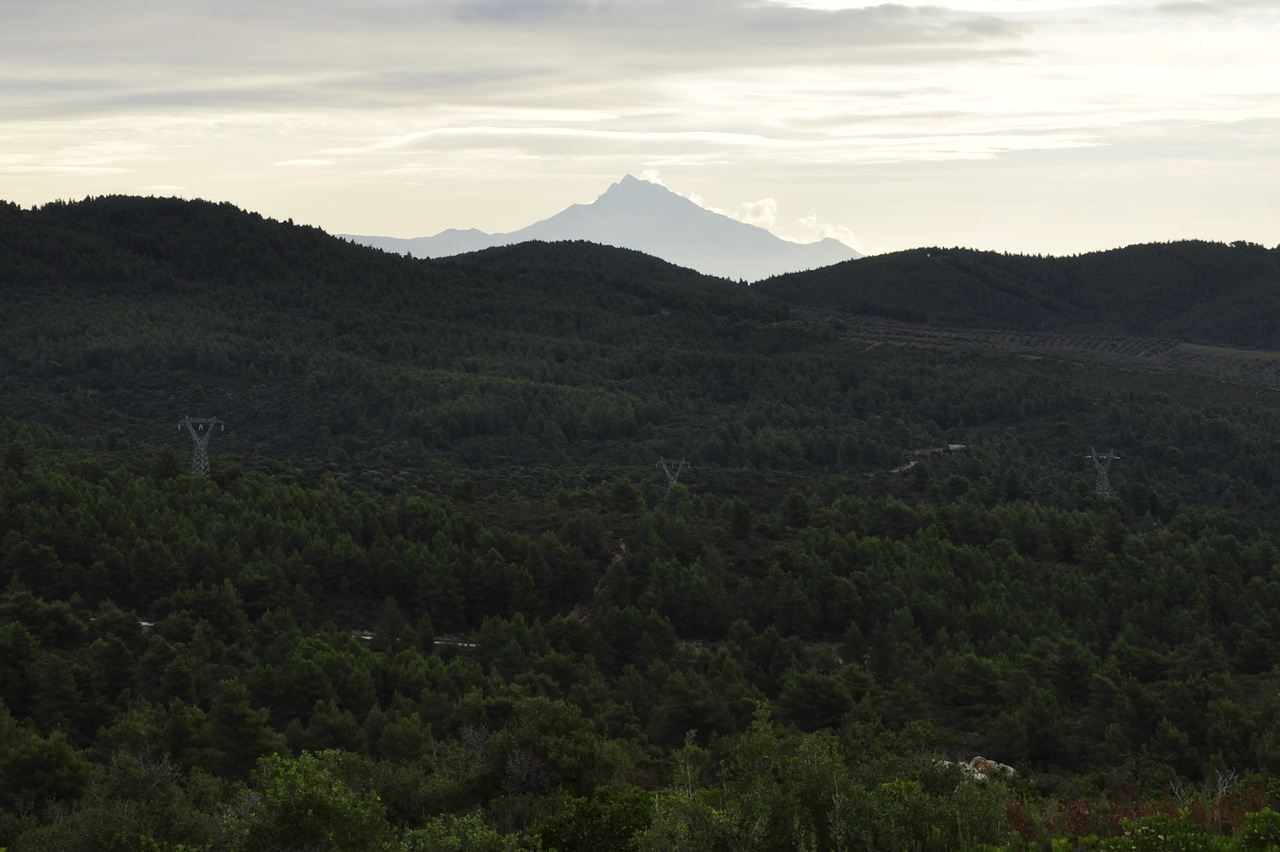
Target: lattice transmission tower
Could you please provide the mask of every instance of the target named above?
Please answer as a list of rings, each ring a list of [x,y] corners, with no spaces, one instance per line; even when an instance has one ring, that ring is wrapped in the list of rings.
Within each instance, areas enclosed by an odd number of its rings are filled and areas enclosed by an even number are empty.
[[[1112,449],[1106,454],[1099,455],[1092,447],[1091,452],[1086,458],[1092,459],[1096,472],[1096,492],[1103,496],[1111,496],[1112,491],[1109,479],[1109,470],[1113,461],[1119,458]]]
[[[222,431],[225,431],[225,423],[217,418],[193,418],[188,416],[178,423],[179,431],[185,424],[191,436],[194,446],[194,453],[191,471],[192,475],[206,480],[210,479],[210,472],[207,447],[215,426],[220,426]]]
[[[657,466],[662,468],[668,480],[665,491],[668,491],[677,484],[681,473],[688,466],[688,462],[684,459],[664,459],[657,461]]]

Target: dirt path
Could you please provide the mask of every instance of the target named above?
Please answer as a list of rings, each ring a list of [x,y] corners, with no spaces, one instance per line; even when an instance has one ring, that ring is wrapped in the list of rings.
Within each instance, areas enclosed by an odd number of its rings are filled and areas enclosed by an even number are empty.
[[[1280,352],[1242,349],[1181,342],[1174,339],[1100,336],[1080,334],[930,327],[880,318],[795,308],[790,323],[817,330],[836,333],[867,342],[862,351],[868,354],[884,344],[917,347],[1000,351],[1032,358],[1060,358],[1110,366],[1134,367],[1152,370],[1189,372],[1221,379],[1280,389]]]

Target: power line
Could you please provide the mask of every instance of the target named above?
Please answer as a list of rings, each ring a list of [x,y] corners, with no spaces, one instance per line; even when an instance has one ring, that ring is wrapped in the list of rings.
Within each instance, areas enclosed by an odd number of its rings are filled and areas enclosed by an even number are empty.
[[[1096,472],[1096,492],[1103,496],[1111,496],[1112,491],[1109,479],[1109,470],[1113,461],[1119,458],[1111,449],[1106,455],[1100,455],[1091,447],[1091,453],[1085,457],[1092,459]]]
[[[222,431],[225,431],[225,423],[217,418],[193,418],[188,416],[178,423],[179,431],[185,423],[192,438],[194,446],[194,452],[191,472],[192,476],[209,480],[210,472],[207,447],[215,426],[220,426]]]
[[[684,459],[664,459],[657,461],[657,466],[661,467],[666,475],[668,481],[666,491],[668,491],[677,484],[681,473],[688,466],[688,462]]]

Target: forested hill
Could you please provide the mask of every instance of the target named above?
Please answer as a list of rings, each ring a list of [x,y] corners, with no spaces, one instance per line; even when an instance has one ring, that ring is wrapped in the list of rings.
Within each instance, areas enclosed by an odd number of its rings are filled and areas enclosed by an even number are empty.
[[[555,242],[532,241],[508,246],[494,247],[449,258],[454,262],[486,268],[520,269],[533,268],[588,271],[596,275],[615,279],[621,277],[652,282],[692,284],[698,289],[706,289],[735,295],[741,299],[745,291],[742,286],[723,279],[708,276],[632,249],[616,248],[578,240]],[[754,297],[761,295],[750,290]]]
[[[1269,250],[1256,244],[1186,241],[1143,245],[1068,257],[1023,256],[956,248],[923,248],[869,257],[803,273],[780,276],[755,284],[756,289],[796,305],[888,317],[943,326],[1170,338],[1256,349],[1280,349],[1280,249]]]
[[[705,384],[726,350],[737,350],[750,324],[784,317],[787,308],[742,286],[706,277],[630,251],[578,243],[496,249],[468,260],[413,260],[346,243],[316,230],[264,219],[226,205],[171,200],[110,197],[25,211],[10,206],[0,212],[0,294],[7,317],[0,340],[8,368],[3,380],[7,410],[16,416],[34,416],[75,432],[120,432],[152,442],[183,413],[215,412],[235,427],[225,447],[277,457],[370,464],[377,454],[382,468],[420,462],[423,447],[479,465],[535,462],[582,439],[642,439],[641,426],[662,421],[666,397],[690,399],[693,384]],[[659,370],[672,376],[669,389],[648,387]]]
[[[961,442],[980,454],[989,441],[1035,441],[1036,453],[992,458],[983,475],[998,479],[1017,467],[1031,494],[1052,494],[1079,475],[1079,453],[1094,442],[1147,448],[1127,465],[1134,481],[1196,501],[1208,476],[1233,503],[1258,511],[1280,474],[1257,420],[1222,430],[1223,440],[1201,440],[1213,401],[1260,394],[1175,375],[1158,379],[971,353],[927,354],[892,347],[865,354],[866,342],[788,321],[788,306],[756,288],[704,276],[635,252],[584,243],[528,243],[435,262],[388,254],[221,204],[170,199],[107,197],[28,210],[0,206],[1,403],[7,416],[106,443],[123,459],[159,445],[188,451],[174,424],[183,416],[217,415],[229,425],[215,445],[220,453],[250,461],[320,466],[369,482],[424,484],[473,476],[495,488],[549,488],[570,478],[604,479],[648,469],[661,457],[682,456],[700,469],[699,482],[770,500],[798,484],[814,486],[903,467],[919,449]],[[1275,254],[1254,248],[1182,244],[1125,250],[1126,257],[1150,252],[1152,268],[1185,269],[1167,257],[1199,251],[1225,258],[1215,270],[1266,268]],[[965,253],[950,261],[923,251],[904,255],[926,272],[980,259],[990,267],[1049,269],[1058,261]],[[882,269],[886,293],[892,293],[889,258],[868,258],[829,270]],[[1122,406],[1116,394],[1165,387],[1170,396]],[[1009,300],[985,289],[994,310]]]
[[[30,211],[0,202],[0,282],[8,286],[68,287],[141,296],[151,292],[177,292],[199,288],[239,288],[238,295],[287,303],[292,296],[326,307],[325,300],[356,301],[371,297],[375,309],[386,299],[422,298],[416,290],[480,285],[501,289],[506,280],[477,272],[486,267],[549,268],[593,273],[595,285],[624,277],[662,284],[680,284],[688,291],[712,291],[757,304],[763,301],[748,290],[637,252],[581,242],[551,244],[533,243],[495,249],[438,262],[413,261],[334,238],[317,229],[274,221],[229,205],[176,199],[111,196],[71,203],[57,202]]]
[[[0,849],[242,852],[302,848],[367,852],[802,849],[920,850],[1145,849],[1274,849],[1280,829],[1280,399],[1268,385],[970,349],[910,347],[727,281],[706,278],[638,254],[579,243],[526,244],[438,262],[405,259],[216,203],[114,197],[0,212]],[[178,421],[187,415],[224,421],[208,439],[209,478],[190,473],[193,441]],[[977,755],[1012,765],[981,782],[952,762]],[[1219,249],[1246,267],[1272,255],[1246,247]]]

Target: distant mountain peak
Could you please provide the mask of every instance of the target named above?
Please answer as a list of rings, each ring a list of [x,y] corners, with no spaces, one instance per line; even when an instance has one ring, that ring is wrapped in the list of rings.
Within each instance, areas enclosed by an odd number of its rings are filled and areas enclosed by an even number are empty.
[[[663,202],[677,206],[687,206],[712,213],[689,199],[656,182],[649,181],[627,174],[598,197],[595,204],[607,200],[612,203],[635,201]]]
[[[513,232],[488,236],[482,232],[449,230],[437,235],[411,240],[350,236],[356,242],[419,257],[440,257],[531,240],[582,240],[640,251],[707,274],[726,278],[754,281],[784,273],[816,268],[860,257],[858,252],[831,238],[804,245],[785,240],[764,229],[704,208],[664,186],[627,174],[589,204],[574,204],[555,215]]]

